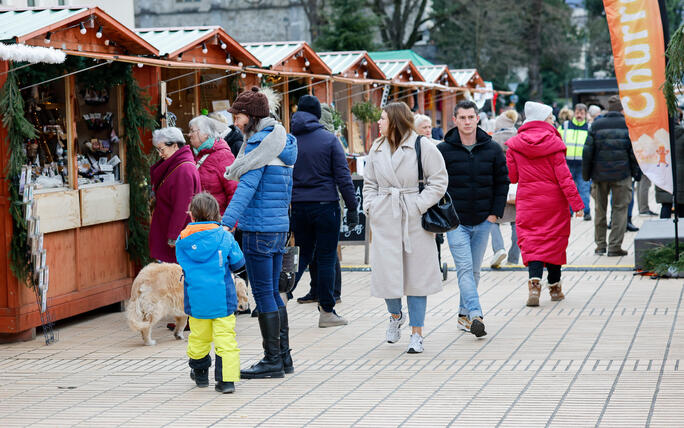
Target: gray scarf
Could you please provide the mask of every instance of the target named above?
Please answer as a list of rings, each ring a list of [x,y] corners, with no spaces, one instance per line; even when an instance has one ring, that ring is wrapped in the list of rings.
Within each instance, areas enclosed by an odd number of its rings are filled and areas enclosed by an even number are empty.
[[[242,175],[250,171],[264,167],[277,158],[285,146],[287,136],[284,127],[273,118],[267,117],[260,120],[257,125],[256,133],[270,126],[275,128],[261,141],[259,145],[248,154],[245,154],[246,143],[241,146],[239,153],[233,164],[227,167],[224,176],[227,180],[232,180],[239,181]],[[253,135],[245,135],[245,143]]]

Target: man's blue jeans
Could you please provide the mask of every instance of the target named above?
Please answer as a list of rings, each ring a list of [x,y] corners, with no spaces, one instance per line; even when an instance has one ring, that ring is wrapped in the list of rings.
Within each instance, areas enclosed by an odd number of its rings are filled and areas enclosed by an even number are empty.
[[[481,317],[482,313],[477,288],[479,282],[481,265],[488,242],[492,223],[486,220],[475,226],[461,225],[456,229],[447,233],[449,247],[456,267],[460,292],[460,299],[459,314],[468,316],[471,320],[476,317]]]
[[[567,164],[577,188],[584,205],[584,214],[590,214],[590,201],[591,181],[584,181],[582,175],[582,160],[567,160]]]
[[[423,327],[426,313],[427,296],[407,296],[408,311],[410,319],[409,323],[411,327]],[[398,315],[401,314],[402,304],[402,298],[397,298],[395,299],[385,299],[386,305],[390,314]]]
[[[243,231],[243,248],[248,276],[258,311],[265,313],[277,311],[278,307],[285,306],[279,294],[279,281],[282,264],[283,253],[286,242],[286,232],[271,233],[265,232],[253,232]]]
[[[337,246],[339,238],[340,222],[340,207],[337,201],[324,203],[312,202],[298,202],[292,204],[292,225],[296,245],[300,247],[300,253],[299,270],[296,277],[297,284],[315,254],[317,264],[316,275],[317,294],[321,308],[327,312],[332,312],[335,305],[334,291],[335,285],[335,267],[337,259]]]

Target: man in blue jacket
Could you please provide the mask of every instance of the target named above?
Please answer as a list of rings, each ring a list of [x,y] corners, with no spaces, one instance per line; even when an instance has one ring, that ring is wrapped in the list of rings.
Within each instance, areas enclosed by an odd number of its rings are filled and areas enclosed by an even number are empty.
[[[320,123],[321,107],[319,100],[314,96],[306,95],[300,98],[297,111],[292,118],[291,132],[297,138],[298,154],[293,173],[292,212],[292,227],[296,243],[300,248],[300,262],[296,280],[299,281],[305,269],[312,260],[315,252],[318,265],[316,282],[319,302],[319,327],[328,327],[345,325],[349,322],[335,312],[334,283],[340,225],[340,213],[338,189],[342,195],[347,208],[347,224],[358,224],[358,206],[350,173],[343,150],[335,135],[324,129],[324,125]]]

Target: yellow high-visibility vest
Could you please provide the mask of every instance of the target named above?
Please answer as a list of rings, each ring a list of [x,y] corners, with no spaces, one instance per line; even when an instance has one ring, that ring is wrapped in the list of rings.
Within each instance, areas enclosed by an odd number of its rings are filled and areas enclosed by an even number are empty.
[[[588,135],[588,125],[587,121],[578,122],[574,117],[571,121],[565,121],[562,125],[557,128],[567,148],[566,155],[566,160],[581,160],[584,145]]]

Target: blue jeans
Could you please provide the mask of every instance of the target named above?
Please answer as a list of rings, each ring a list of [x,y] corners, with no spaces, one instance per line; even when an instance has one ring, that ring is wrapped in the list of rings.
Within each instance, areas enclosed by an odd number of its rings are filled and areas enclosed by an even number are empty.
[[[582,175],[582,160],[568,160],[567,164],[577,188],[581,198],[584,204],[584,214],[590,214],[590,201],[591,181],[584,181]]]
[[[460,292],[460,299],[459,314],[468,316],[469,320],[482,315],[477,288],[480,277],[480,268],[488,242],[492,223],[486,220],[475,226],[461,225],[456,229],[447,233],[449,247],[456,267]]]
[[[299,270],[296,276],[296,282],[298,283],[307,267],[312,261],[315,253],[317,266],[315,270],[316,278],[315,283],[317,287],[316,293],[321,307],[325,312],[332,312],[335,305],[334,291],[336,274],[337,248],[341,220],[339,203],[335,201],[323,203],[315,202],[297,202],[292,204],[292,225],[296,245],[300,247],[300,253]]]
[[[286,242],[286,232],[253,232],[243,231],[243,249],[249,280],[258,311],[263,313],[274,312],[284,305],[279,293],[279,279],[282,268],[283,253]]]
[[[517,234],[515,222],[510,223],[512,232],[511,241],[511,246],[508,252],[508,262],[512,264],[518,264],[520,255],[520,250],[517,243]],[[494,223],[491,229],[492,244],[492,248],[495,253],[500,250],[505,249],[505,245],[503,239],[500,229],[500,224]]]
[[[409,324],[413,327],[423,327],[426,313],[427,296],[407,296],[408,311],[410,319]],[[396,298],[394,299],[385,299],[386,305],[389,313],[392,314],[397,315],[401,314],[402,304],[401,298]]]

